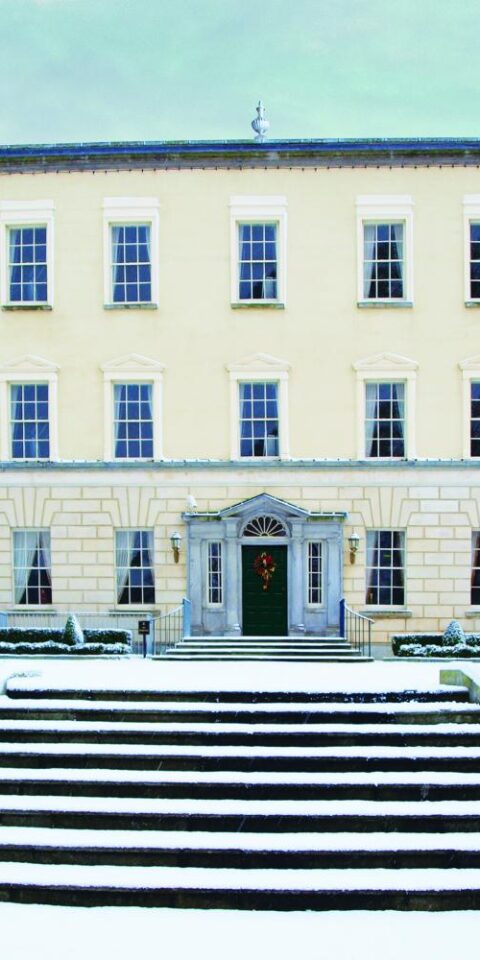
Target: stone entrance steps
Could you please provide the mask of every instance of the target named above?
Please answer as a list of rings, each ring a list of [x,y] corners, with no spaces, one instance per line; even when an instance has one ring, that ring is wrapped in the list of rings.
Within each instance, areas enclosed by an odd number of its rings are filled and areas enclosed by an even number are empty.
[[[476,909],[480,907],[480,707],[468,702],[467,691],[457,688],[404,692],[300,694],[290,692],[61,690],[19,678],[9,682],[8,697],[0,698],[0,899],[20,902],[95,905],[206,907],[246,909]]]
[[[175,645],[167,646],[161,657],[171,660],[193,659],[198,660],[246,660],[309,661],[325,660],[334,661],[346,659],[353,662],[370,658],[356,651],[345,638],[319,637],[240,637],[230,638],[209,636],[184,639]]]

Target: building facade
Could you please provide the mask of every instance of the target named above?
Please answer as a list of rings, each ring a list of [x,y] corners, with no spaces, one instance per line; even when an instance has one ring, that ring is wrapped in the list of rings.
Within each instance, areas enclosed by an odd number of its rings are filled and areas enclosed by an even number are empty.
[[[0,148],[0,610],[42,614],[71,610],[128,613],[134,617],[175,607],[184,595],[192,600],[192,627],[197,634],[335,634],[339,629],[339,598],[375,619],[374,640],[386,639],[394,632],[442,629],[452,616],[480,629],[480,141],[296,141],[259,143],[113,144]]]

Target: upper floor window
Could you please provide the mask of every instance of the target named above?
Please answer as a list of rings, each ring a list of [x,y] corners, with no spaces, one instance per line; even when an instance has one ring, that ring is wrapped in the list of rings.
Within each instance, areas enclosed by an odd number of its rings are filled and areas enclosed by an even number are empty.
[[[151,266],[151,251],[150,224],[111,225],[111,269],[112,299],[113,303],[150,303],[152,299]]]
[[[116,535],[116,560],[117,600],[118,604],[146,604],[155,602],[154,570],[153,557],[153,532],[149,530],[117,530]]]
[[[231,217],[232,271],[231,298],[232,306],[284,306],[286,299],[286,197],[277,196],[236,196],[231,198],[230,207]]]
[[[156,360],[137,354],[130,354],[107,362],[101,365],[104,376],[104,459],[108,461],[115,459],[161,459],[163,455],[162,446],[162,391],[164,366]]]
[[[114,383],[114,437],[115,458],[134,458],[153,459],[153,428],[152,383]]]
[[[3,267],[1,271],[1,290],[2,304],[7,308],[50,308],[53,303],[53,213],[54,207],[52,201],[1,201],[0,206],[0,217],[3,225],[0,236],[1,256]]]
[[[47,254],[47,226],[9,227],[8,258],[8,267],[9,299],[11,303],[47,303],[47,281],[48,277]]]
[[[471,381],[470,386],[470,457],[480,457],[480,381]]]
[[[416,454],[415,433],[415,411],[416,381],[418,365],[416,361],[400,355],[385,352],[356,361],[353,365],[357,375],[357,455],[359,459],[370,458],[405,458],[414,459]]]
[[[27,383],[23,384],[10,384],[11,458],[18,459],[50,459],[49,393],[48,383]]]
[[[279,453],[279,428],[278,383],[251,382],[253,383],[240,383],[239,387],[240,395],[240,457],[277,457]]]
[[[385,530],[367,531],[366,547],[367,551],[366,576],[366,601],[367,605],[384,606],[400,606],[404,604],[405,596],[405,535],[403,531]]]
[[[357,297],[359,306],[385,305],[411,305],[413,298],[413,261],[412,257],[413,237],[413,202],[409,196],[362,196],[357,199],[358,257],[358,292]]]
[[[24,605],[40,605],[52,603],[51,566],[50,547],[50,532],[45,530],[31,530],[26,529],[13,531],[13,563],[14,585],[14,603]]]
[[[290,364],[286,361],[264,354],[258,353],[226,366],[230,374],[231,396],[231,459],[235,460],[239,457],[277,457],[285,459],[289,456],[288,405],[288,383]]]
[[[121,197],[117,198],[106,198],[103,203],[104,215],[104,252],[105,264],[104,291],[105,305],[112,308],[139,307],[154,307],[158,305],[158,202],[157,198],[139,197],[134,198]]]
[[[404,229],[402,223],[364,223],[364,282],[363,295],[364,299],[382,300],[391,299],[404,299]]]
[[[254,223],[252,224],[239,224],[239,262],[238,266],[239,284],[239,299],[243,301],[247,300],[277,300],[277,225],[273,223]]]
[[[480,300],[480,223],[469,223],[469,231],[470,235],[469,240],[469,298],[472,300]]]
[[[367,382],[365,386],[366,394],[365,439],[365,451],[367,457],[378,458],[383,458],[405,457],[405,385],[401,383],[389,383],[385,382],[377,383]]]

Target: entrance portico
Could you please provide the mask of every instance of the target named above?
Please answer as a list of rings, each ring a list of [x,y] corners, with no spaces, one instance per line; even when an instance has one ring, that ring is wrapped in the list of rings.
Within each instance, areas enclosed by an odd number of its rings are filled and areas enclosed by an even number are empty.
[[[342,593],[342,523],[347,515],[343,512],[333,513],[312,512],[264,493],[217,512],[188,512],[183,514],[187,532],[187,587],[192,606],[192,634],[197,635],[235,636],[240,635],[336,635],[339,630],[339,603]]]

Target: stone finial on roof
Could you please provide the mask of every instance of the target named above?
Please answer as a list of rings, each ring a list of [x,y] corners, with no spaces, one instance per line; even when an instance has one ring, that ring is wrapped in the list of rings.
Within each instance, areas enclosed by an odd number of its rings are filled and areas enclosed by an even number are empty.
[[[269,121],[265,115],[265,107],[260,99],[256,108],[257,116],[251,123],[251,125],[256,134],[255,140],[258,142],[264,142],[270,125]]]

